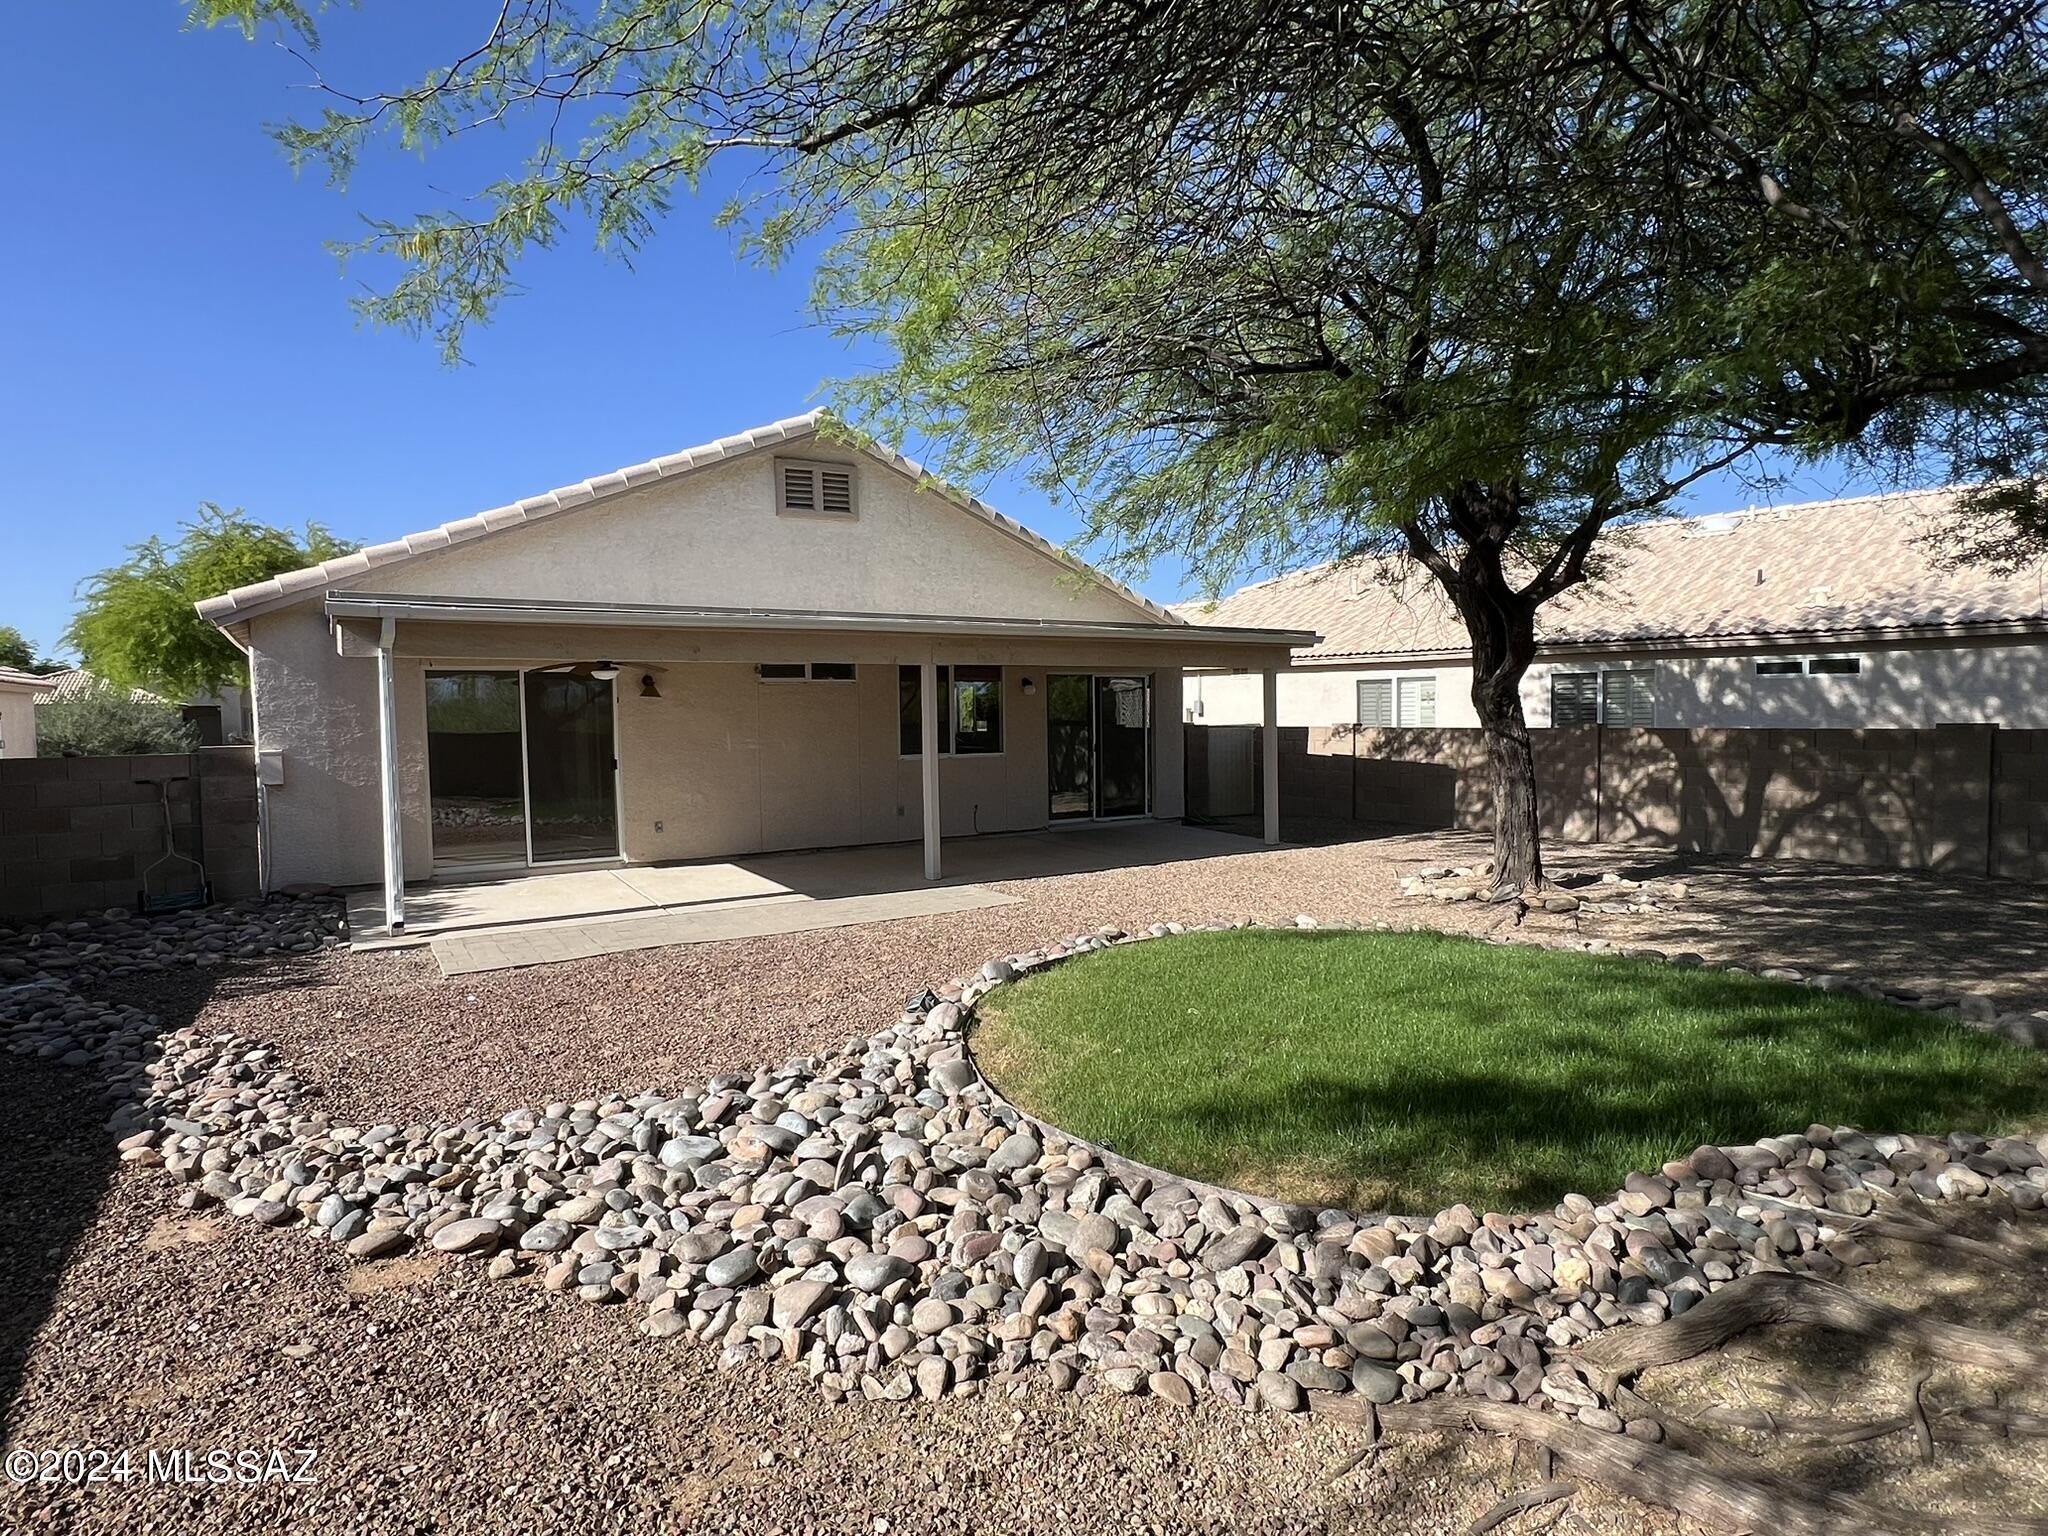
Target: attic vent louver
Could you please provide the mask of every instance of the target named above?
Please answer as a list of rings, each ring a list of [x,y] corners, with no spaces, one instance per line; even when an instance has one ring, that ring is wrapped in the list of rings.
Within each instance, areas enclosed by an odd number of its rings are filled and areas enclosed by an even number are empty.
[[[778,515],[840,519],[851,519],[857,515],[854,467],[843,463],[781,459],[776,462]]]

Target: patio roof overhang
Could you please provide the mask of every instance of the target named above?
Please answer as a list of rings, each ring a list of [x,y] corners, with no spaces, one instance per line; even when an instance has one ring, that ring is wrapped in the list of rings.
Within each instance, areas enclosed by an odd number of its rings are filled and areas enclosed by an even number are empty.
[[[843,612],[664,605],[620,605],[574,601],[545,601],[336,591],[326,595],[325,608],[330,620],[401,621],[465,625],[487,624],[617,628],[644,630],[886,635],[987,640],[1014,638],[1151,643],[1293,649],[1315,646],[1321,638],[1315,631],[1176,624],[863,612]]]

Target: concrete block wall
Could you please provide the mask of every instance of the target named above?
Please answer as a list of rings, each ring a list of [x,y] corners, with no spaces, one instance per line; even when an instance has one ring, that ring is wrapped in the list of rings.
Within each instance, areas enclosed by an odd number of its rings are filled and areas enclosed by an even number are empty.
[[[1724,728],[1626,730],[1593,726],[1533,731],[1541,822],[1546,836],[1565,842],[1609,842],[1691,851],[2048,880],[2048,732],[1973,726],[1880,730]],[[1492,816],[1490,777],[1482,733],[1469,729],[1369,729],[1281,728],[1282,811],[1289,816],[1400,826],[1486,828]]]
[[[63,916],[112,907],[134,907],[144,870],[162,854],[163,812],[156,780],[170,780],[170,811],[175,848],[186,855],[202,854],[217,900],[251,895],[260,890],[257,845],[257,801],[253,747],[208,747],[191,754],[15,759],[0,761],[0,918]]]

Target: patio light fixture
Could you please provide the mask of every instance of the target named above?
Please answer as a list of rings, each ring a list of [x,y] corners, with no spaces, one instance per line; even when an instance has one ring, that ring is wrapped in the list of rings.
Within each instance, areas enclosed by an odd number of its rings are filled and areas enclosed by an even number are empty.
[[[655,684],[652,673],[643,674],[638,697],[658,700],[661,696]]]
[[[1031,696],[1035,694],[1036,688],[1033,679],[1027,676],[1021,680],[1021,691],[1026,696]]]

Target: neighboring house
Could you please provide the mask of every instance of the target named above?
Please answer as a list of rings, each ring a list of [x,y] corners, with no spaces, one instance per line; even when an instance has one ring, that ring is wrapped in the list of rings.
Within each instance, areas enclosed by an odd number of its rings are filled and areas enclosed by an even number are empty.
[[[2039,567],[2011,576],[1939,569],[1916,537],[1934,526],[1954,493],[1934,490],[1652,522],[1612,536],[1605,575],[1538,611],[1539,654],[1523,681],[1523,707],[1532,726],[1587,724],[1687,727],[1923,727],[1957,722],[2048,727],[2048,617]],[[1359,561],[1318,567],[1248,586],[1205,610],[1182,609],[1199,623],[1316,629],[1325,637],[1279,679],[1280,724],[1476,727],[1465,627],[1426,573],[1406,562]],[[1260,679],[1191,673],[1184,691],[1185,718],[1210,726],[1260,720]]]
[[[52,691],[52,679],[7,666],[0,666],[0,758],[18,758],[33,757],[37,755],[37,735],[35,723],[35,705]]]
[[[249,653],[271,884],[384,882],[388,917],[402,922],[401,879],[600,861],[643,862],[922,839],[927,874],[938,877],[940,837],[1182,814],[1181,674],[1196,667],[1279,669],[1316,636],[1296,630],[1198,627],[1114,584],[982,503],[939,486],[895,452],[828,441],[806,415],[612,473],[204,601],[198,609]],[[1277,795],[1267,803],[1267,832],[1277,837]]]
[[[213,693],[195,694],[183,704],[172,706],[169,700],[147,689],[131,688],[128,695],[136,700],[177,708],[183,719],[199,728],[201,746],[248,742],[248,709],[243,688],[228,688]],[[107,685],[98,675],[81,666],[48,675],[55,688],[38,702],[46,703],[71,699]]]

